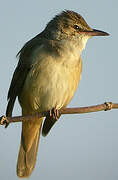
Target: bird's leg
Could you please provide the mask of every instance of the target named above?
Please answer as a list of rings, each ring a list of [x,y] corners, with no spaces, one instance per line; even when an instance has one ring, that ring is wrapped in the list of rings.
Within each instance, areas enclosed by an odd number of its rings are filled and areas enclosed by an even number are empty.
[[[59,109],[53,108],[53,109],[49,111],[49,116],[56,120],[58,120],[58,119],[60,116]]]

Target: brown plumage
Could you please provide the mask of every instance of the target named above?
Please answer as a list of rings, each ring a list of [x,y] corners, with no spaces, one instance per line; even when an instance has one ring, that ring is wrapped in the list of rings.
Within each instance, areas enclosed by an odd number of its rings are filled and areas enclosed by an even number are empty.
[[[22,109],[22,115],[26,115],[33,114],[37,112],[48,111],[54,108],[59,109],[66,106],[71,100],[78,86],[80,79],[82,68],[82,63],[80,55],[82,51],[85,47],[87,41],[91,36],[100,35],[108,35],[107,33],[99,31],[94,30],[90,28],[82,17],[82,16],[72,11],[64,11],[58,15],[52,20],[48,23],[44,31],[26,43],[23,47],[18,54],[19,58],[19,61],[14,73],[9,90],[8,95],[8,104],[6,112],[6,116],[12,116],[12,111],[17,95]],[[31,174],[33,169],[35,166],[40,134],[42,122],[43,118],[39,118],[32,122],[22,122],[22,128],[21,143],[18,157],[17,168],[17,175],[20,177],[27,177]],[[47,135],[53,125],[57,121],[53,118],[48,116],[45,120],[42,130],[42,134],[45,136]]]

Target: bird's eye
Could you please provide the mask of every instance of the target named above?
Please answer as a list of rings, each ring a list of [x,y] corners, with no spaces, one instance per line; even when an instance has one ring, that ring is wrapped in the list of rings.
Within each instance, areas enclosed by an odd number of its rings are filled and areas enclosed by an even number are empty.
[[[81,28],[77,25],[74,25],[74,29],[79,30]]]

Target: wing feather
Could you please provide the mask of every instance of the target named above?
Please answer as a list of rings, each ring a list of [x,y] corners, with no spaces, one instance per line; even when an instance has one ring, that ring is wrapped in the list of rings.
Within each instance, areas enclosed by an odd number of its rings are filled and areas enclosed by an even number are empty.
[[[8,92],[8,103],[6,112],[6,116],[12,116],[12,113],[14,105],[16,98],[20,93],[22,89],[26,78],[29,71],[32,67],[32,63],[30,59],[32,51],[33,51],[35,47],[40,45],[41,43],[40,38],[41,34],[38,35],[26,43],[23,47],[19,52],[17,55],[18,57],[19,55],[19,61],[12,78],[11,84]]]

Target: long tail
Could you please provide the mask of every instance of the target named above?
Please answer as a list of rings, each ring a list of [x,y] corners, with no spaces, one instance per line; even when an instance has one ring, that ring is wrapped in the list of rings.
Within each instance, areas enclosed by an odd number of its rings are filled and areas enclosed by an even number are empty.
[[[21,141],[20,148],[18,156],[17,167],[17,175],[22,178],[30,176],[34,168],[35,167],[37,154],[39,141],[40,135],[41,126],[43,118],[39,118],[41,119],[36,119],[36,121],[34,122],[23,122],[22,125],[22,130]]]

